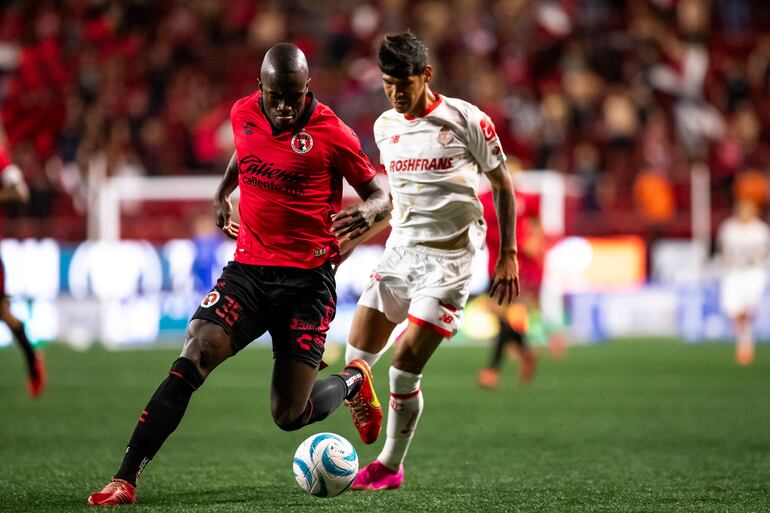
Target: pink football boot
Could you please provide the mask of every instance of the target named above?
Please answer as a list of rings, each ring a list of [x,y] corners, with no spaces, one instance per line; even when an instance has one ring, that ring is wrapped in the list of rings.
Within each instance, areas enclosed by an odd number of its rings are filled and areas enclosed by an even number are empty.
[[[389,468],[377,460],[375,460],[360,471],[357,475],[351,487],[354,490],[376,490],[395,489],[400,487],[403,482],[404,477],[403,464],[397,471]]]

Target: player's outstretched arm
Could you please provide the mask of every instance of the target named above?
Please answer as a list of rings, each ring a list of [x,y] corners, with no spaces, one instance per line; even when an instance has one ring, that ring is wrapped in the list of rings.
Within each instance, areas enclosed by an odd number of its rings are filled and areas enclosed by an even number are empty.
[[[238,176],[239,172],[236,152],[234,152],[227,167],[224,175],[217,189],[214,200],[215,218],[217,226],[231,239],[237,240],[239,227],[239,223],[232,220],[232,205],[229,197],[238,185]]]
[[[491,183],[495,208],[499,225],[500,237],[500,250],[498,259],[496,263],[493,281],[490,291],[490,296],[498,299],[498,304],[505,302],[510,303],[520,294],[519,285],[516,236],[515,199],[512,180],[504,163],[486,174]]]
[[[389,224],[391,217],[389,212],[384,218],[375,222],[364,234],[353,239],[346,237],[339,240],[340,248],[340,253],[343,262],[355,248],[360,245],[365,243],[386,228]]]
[[[332,233],[342,242],[355,240],[366,234],[369,238],[378,232],[371,229],[376,227],[380,230],[387,226],[387,222],[383,222],[389,215],[391,208],[390,198],[386,191],[380,186],[376,176],[372,180],[354,187],[357,193],[364,201],[356,205],[351,206],[342,210],[332,217]],[[375,232],[369,234],[370,229]]]

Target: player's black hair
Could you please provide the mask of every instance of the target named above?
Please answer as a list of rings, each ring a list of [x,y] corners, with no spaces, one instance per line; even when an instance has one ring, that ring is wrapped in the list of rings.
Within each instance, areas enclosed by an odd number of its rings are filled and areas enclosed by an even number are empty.
[[[398,34],[386,36],[378,48],[378,66],[382,72],[396,78],[404,78],[422,73],[428,64],[428,48],[424,41],[408,31]]]

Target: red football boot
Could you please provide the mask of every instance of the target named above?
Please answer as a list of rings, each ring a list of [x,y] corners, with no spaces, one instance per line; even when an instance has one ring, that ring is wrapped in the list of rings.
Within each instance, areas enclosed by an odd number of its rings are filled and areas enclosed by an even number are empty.
[[[40,396],[45,388],[46,380],[46,373],[43,358],[41,353],[37,352],[36,351],[35,356],[34,370],[35,370],[34,376],[30,376],[28,379],[28,392],[31,397],[36,398]]]
[[[88,498],[88,504],[96,506],[110,506],[124,504],[132,504],[136,502],[135,487],[125,480],[113,478],[102,490],[91,494]]]
[[[382,420],[382,409],[374,388],[372,375],[368,365],[363,359],[355,359],[346,366],[359,369],[363,375],[363,381],[359,390],[352,400],[345,401],[345,405],[350,409],[352,418],[355,426],[364,444],[373,444],[377,439],[381,428]]]
[[[495,369],[488,368],[480,371],[477,376],[477,381],[480,386],[489,390],[495,390],[499,388],[499,372]]]
[[[518,378],[520,384],[525,385],[531,383],[535,375],[537,363],[537,353],[530,347],[523,348],[519,356],[519,373]]]

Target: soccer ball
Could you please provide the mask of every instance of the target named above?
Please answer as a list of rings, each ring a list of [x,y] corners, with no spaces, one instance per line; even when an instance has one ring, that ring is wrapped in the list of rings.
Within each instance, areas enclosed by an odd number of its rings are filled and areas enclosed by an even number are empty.
[[[333,433],[320,433],[309,436],[298,448],[293,459],[293,468],[296,480],[302,489],[316,497],[333,497],[347,490],[353,482],[358,471],[358,459],[356,451],[350,442],[341,436]]]

